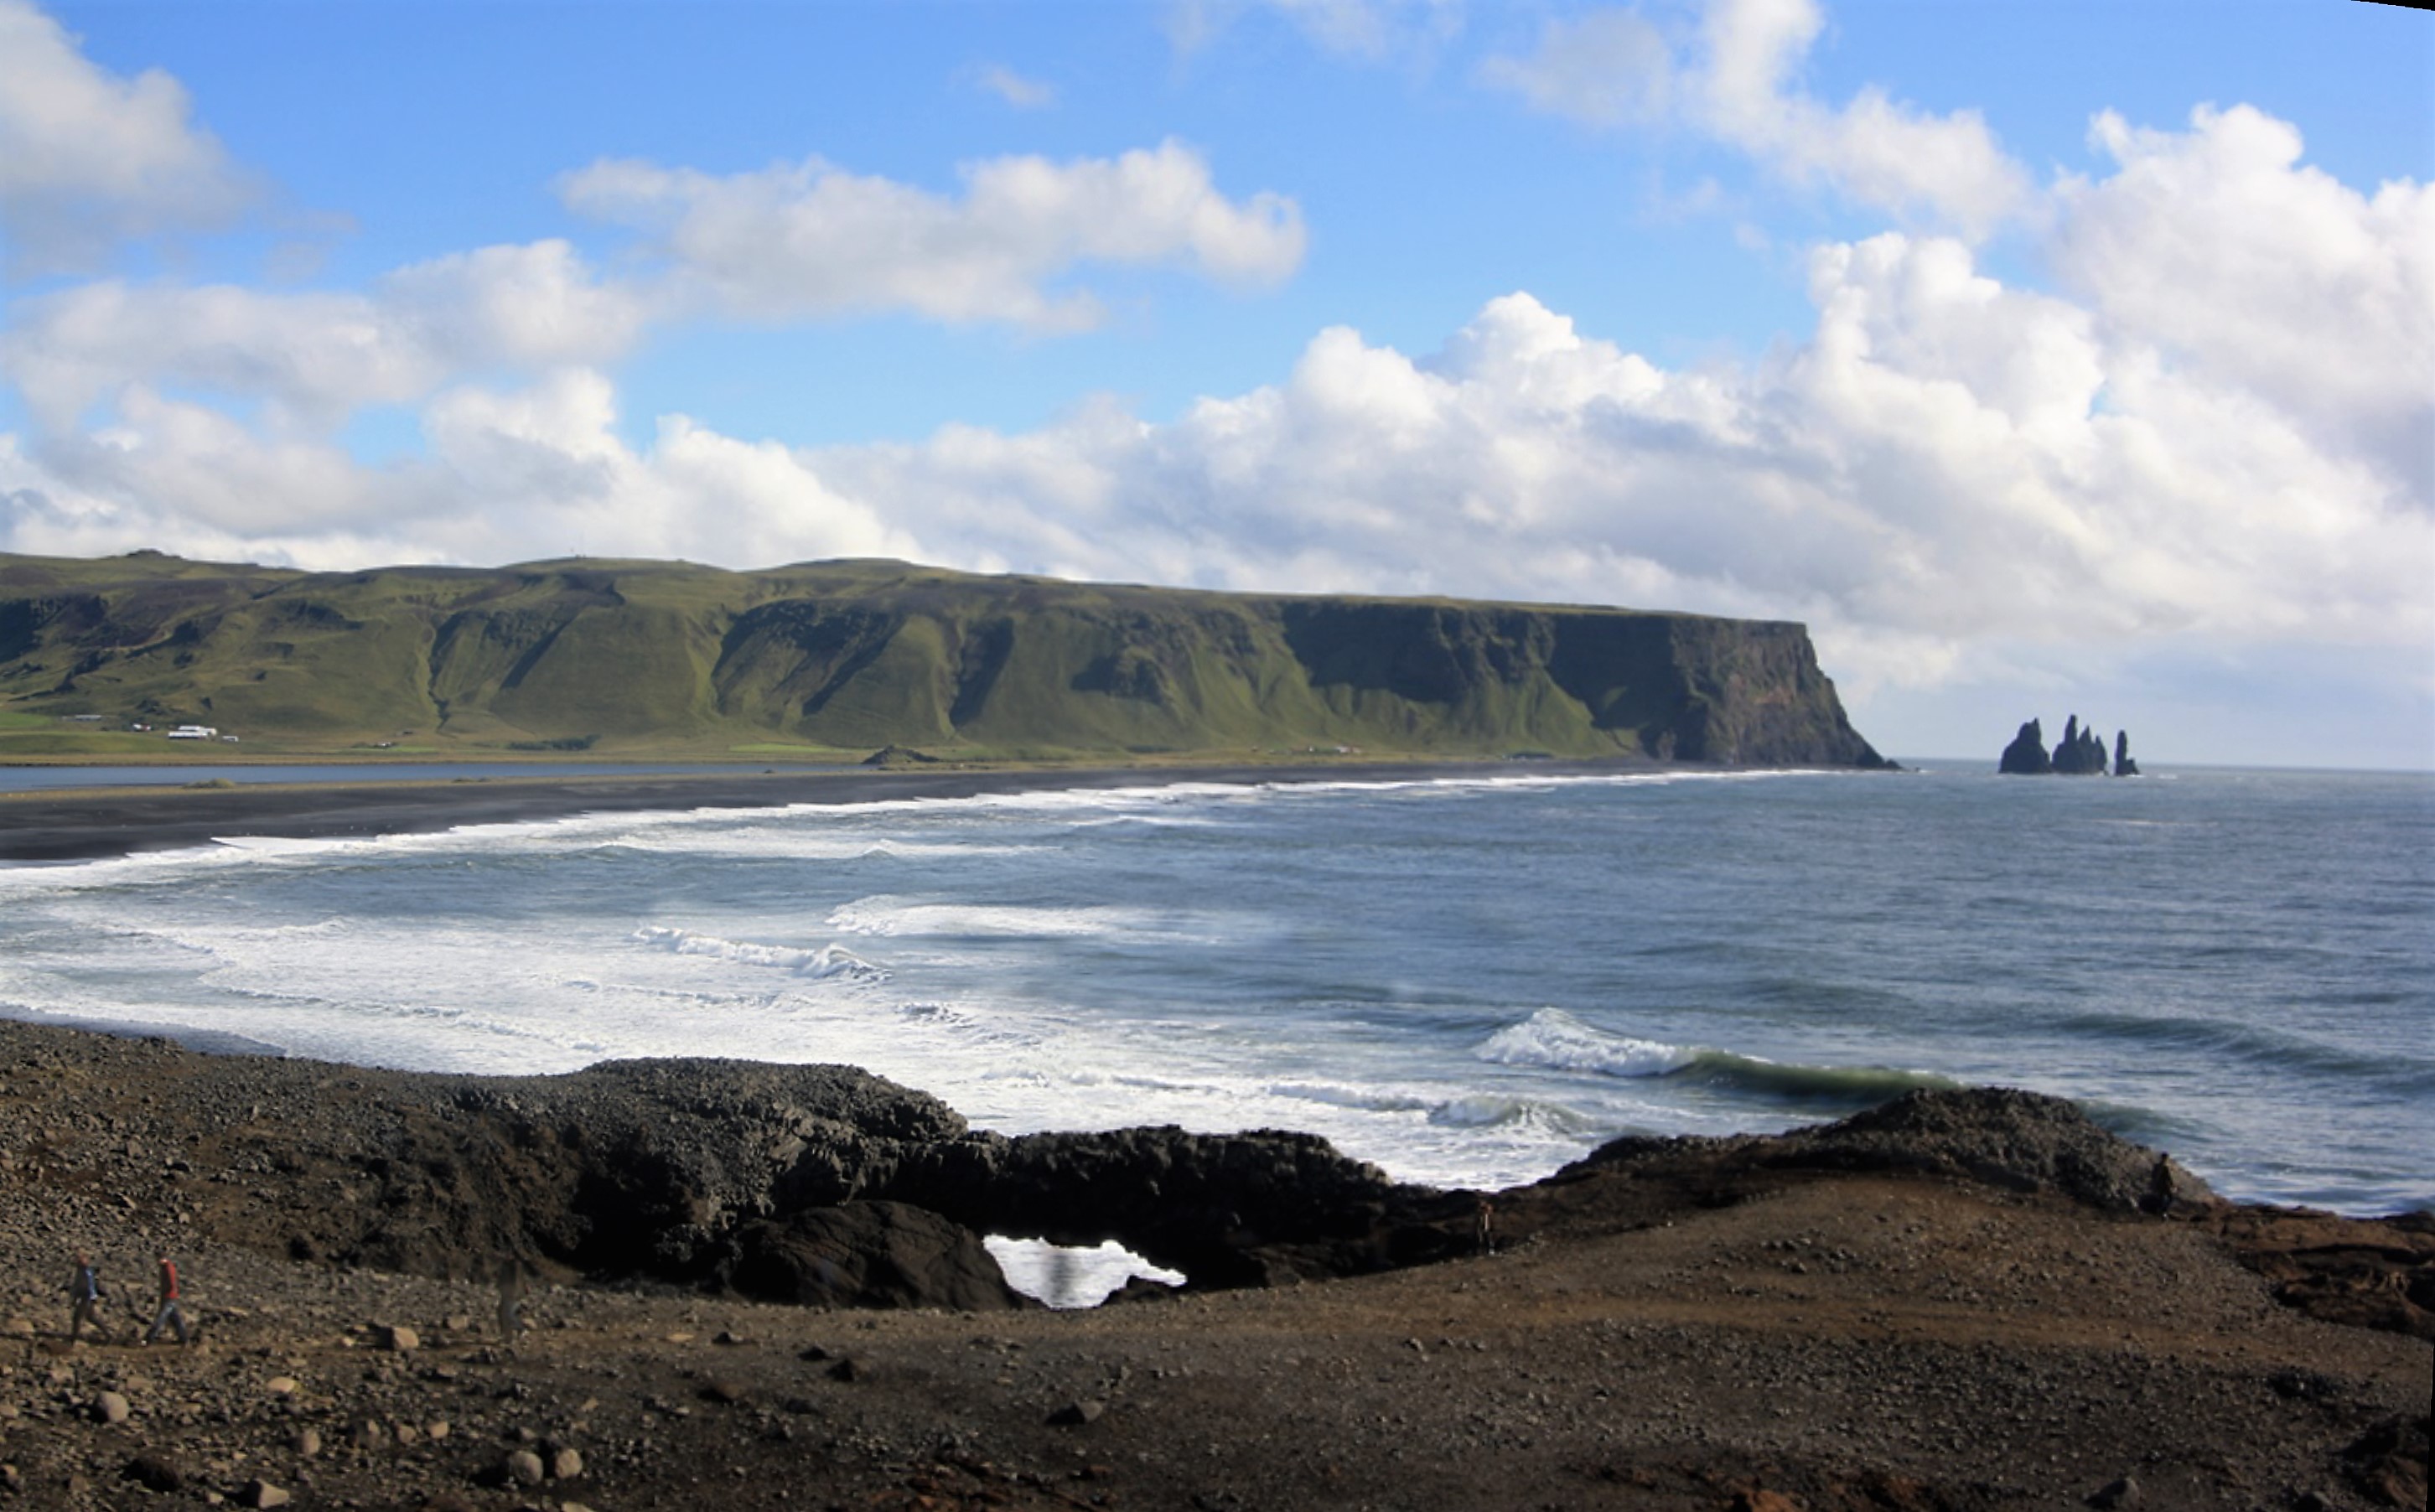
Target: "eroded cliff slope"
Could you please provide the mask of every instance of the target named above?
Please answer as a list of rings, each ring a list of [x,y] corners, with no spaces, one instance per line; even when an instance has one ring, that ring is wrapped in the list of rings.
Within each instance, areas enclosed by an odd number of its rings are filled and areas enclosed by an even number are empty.
[[[861,752],[888,745],[999,756],[1356,748],[1375,753],[1610,755],[1756,765],[1881,765],[1848,720],[1802,626],[1621,610],[1416,599],[1252,595],[964,575],[892,562],[843,560],[740,574],[682,563],[581,560],[494,569],[416,568],[316,575],[140,554],[96,561],[0,556],[0,706],[17,742],[60,733],[133,738],[130,724],[203,723],[259,743],[412,742],[439,748],[613,748],[639,744]]]

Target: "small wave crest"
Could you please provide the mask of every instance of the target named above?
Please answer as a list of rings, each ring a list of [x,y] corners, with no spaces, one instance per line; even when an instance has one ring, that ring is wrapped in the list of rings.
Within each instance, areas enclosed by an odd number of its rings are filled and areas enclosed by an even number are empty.
[[[832,944],[809,949],[732,940],[685,929],[665,926],[646,926],[634,931],[633,939],[680,954],[702,956],[781,970],[817,978],[841,978],[875,982],[888,980],[888,970]]]
[[[1560,1008],[1540,1008],[1524,1021],[1497,1032],[1475,1049],[1476,1058],[1498,1064],[1631,1077],[1665,1075],[1689,1065],[1699,1053],[1682,1046],[1610,1034],[1597,1029]]]
[[[1613,1034],[1598,1029],[1558,1008],[1545,1008],[1490,1037],[1474,1050],[1477,1058],[1498,1064],[1629,1078],[1665,1078],[1799,1103],[1872,1106],[1914,1089],[1957,1087],[1956,1081],[1928,1073],[1889,1067],[1817,1065],[1777,1061],[1714,1048],[1690,1047]]]

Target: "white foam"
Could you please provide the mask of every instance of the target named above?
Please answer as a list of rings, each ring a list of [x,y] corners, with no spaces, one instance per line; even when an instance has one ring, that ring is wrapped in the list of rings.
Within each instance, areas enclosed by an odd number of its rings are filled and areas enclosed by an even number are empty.
[[[1108,905],[1063,907],[924,902],[895,895],[873,895],[838,906],[826,919],[828,926],[845,933],[880,936],[1046,938],[1118,937],[1141,940],[1174,939],[1180,934],[1159,916],[1142,911]]]
[[[1521,1022],[1502,1029],[1475,1048],[1475,1057],[1491,1063],[1632,1077],[1660,1076],[1690,1065],[1699,1052],[1683,1046],[1605,1033],[1561,1009],[1542,1008]]]
[[[889,974],[886,969],[833,944],[808,949],[734,940],[682,928],[648,925],[635,930],[631,938],[683,955],[694,955],[786,971],[817,978],[846,977],[873,982],[885,982]]]

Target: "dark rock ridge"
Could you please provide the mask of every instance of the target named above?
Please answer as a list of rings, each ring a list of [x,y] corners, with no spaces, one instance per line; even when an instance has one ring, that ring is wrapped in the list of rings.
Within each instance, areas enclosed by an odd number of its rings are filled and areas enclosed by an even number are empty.
[[[2011,1090],[1919,1091],[1841,1122],[1773,1136],[1617,1140],[1544,1181],[1487,1195],[1401,1184],[1305,1133],[1192,1134],[1171,1126],[1010,1137],[975,1130],[940,1100],[848,1067],[695,1060],[620,1061],[561,1076],[479,1077],[388,1072],[277,1058],[201,1056],[170,1045],[0,1021],[0,1182],[97,1194],[215,1241],[304,1260],[450,1280],[488,1280],[507,1257],[549,1277],[683,1288],[818,1306],[1020,1308],[978,1237],[992,1232],[1088,1246],[1111,1238],[1207,1288],[1267,1286],[1371,1273],[1475,1254],[1482,1202],[1492,1196],[1500,1244],[1632,1230],[1819,1181],[1858,1176],[1960,1182],[2125,1217],[2161,1213],[2213,1228],[2290,1304],[2326,1316],[2435,1339],[2435,1219],[2362,1220],[2220,1203],[2171,1159],[2108,1134],[2065,1101]]]
[[[1615,609],[1447,600],[1241,594],[958,574],[895,562],[840,560],[737,574],[683,563],[577,559],[492,570],[421,568],[329,575],[197,563],[156,556],[93,561],[0,556],[0,709],[123,724],[207,723],[247,740],[432,744],[441,750],[590,750],[676,740],[931,755],[1330,750],[1501,756],[1517,750],[1756,765],[1886,765],[1850,724],[1802,626]]]
[[[2007,775],[2104,775],[2109,771],[2105,747],[2093,726],[2082,727],[2075,714],[2068,716],[2064,735],[2050,753],[2045,748],[2041,722],[2034,718],[2024,724],[1999,757],[1998,772]],[[2130,758],[2127,731],[2116,731],[2113,775],[2138,776],[2137,765]]]

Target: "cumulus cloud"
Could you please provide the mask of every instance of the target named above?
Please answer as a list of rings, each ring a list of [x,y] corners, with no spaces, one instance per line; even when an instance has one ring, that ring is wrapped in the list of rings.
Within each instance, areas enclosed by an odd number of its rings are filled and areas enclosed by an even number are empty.
[[[648,301],[636,290],[598,281],[565,242],[552,241],[453,255],[393,272],[366,293],[268,293],[233,285],[143,284],[102,279],[18,303],[0,337],[0,368],[49,431],[66,433],[93,406],[134,387],[172,383],[273,406],[277,420],[327,428],[364,404],[413,402],[469,369],[501,366],[528,369],[605,359],[628,346],[645,319]]]
[[[126,400],[122,423],[28,455],[14,438],[0,438],[0,550],[87,556],[144,545],[203,556],[328,568],[406,561],[510,561],[588,551],[754,563],[844,556],[923,557],[924,542],[860,502],[832,491],[802,456],[778,444],[727,438],[679,415],[660,418],[651,445],[636,448],[620,438],[613,386],[597,371],[579,368],[556,370],[521,388],[454,387],[434,396],[423,415],[427,450],[409,463],[368,469],[327,441],[265,434],[215,410],[137,390]]]
[[[128,80],[97,67],[83,56],[75,38],[26,0],[0,0],[0,232],[10,275],[22,277],[92,266],[121,238],[225,224],[254,198],[255,188],[211,134],[192,122],[189,98],[176,79],[156,69]]]
[[[2101,180],[2064,182],[2050,255],[2062,278],[2107,317],[2142,332],[2170,357],[2260,395],[2335,448],[2358,448],[2404,479],[2420,502],[2435,501],[2435,186],[2399,180],[2365,196],[2301,161],[2304,142],[2297,129],[2248,106],[2195,111],[2187,132],[2138,129],[2108,112],[2091,126],[2091,142],[2118,166]]]
[[[1071,330],[1097,323],[1099,308],[1088,293],[1051,286],[1081,264],[1183,266],[1224,283],[1253,286],[1280,281],[1301,264],[1305,237],[1299,209],[1292,199],[1265,191],[1238,203],[1218,192],[1200,155],[1172,141],[1117,157],[1056,163],[1035,156],[999,157],[965,168],[961,196],[943,196],[883,178],[852,174],[819,159],[720,177],[633,160],[601,161],[561,180],[561,195],[579,213],[643,230],[654,237],[677,286],[696,291],[722,311],[761,321],[902,310],[950,322],[1004,321],[1043,330]]]
[[[1975,110],[1935,114],[1903,103],[1872,85],[1839,107],[1821,100],[1799,86],[1799,69],[1825,25],[1817,0],[1711,0],[1697,36],[1671,41],[1635,10],[1619,8],[1547,22],[1531,54],[1492,58],[1481,66],[1483,81],[1515,93],[1540,111],[1603,127],[1666,120],[1730,144],[1790,183],[1827,188],[1853,203],[1980,237],[2031,207],[2030,178],[2003,149]]]

